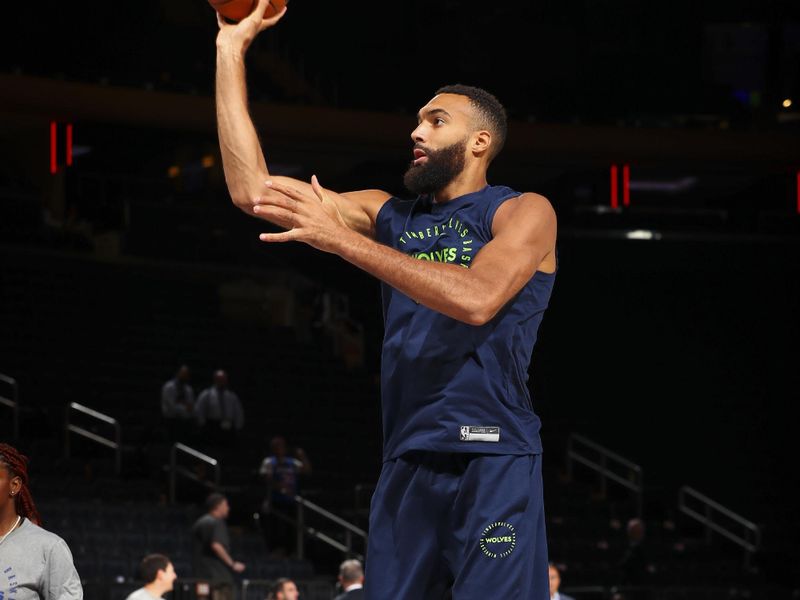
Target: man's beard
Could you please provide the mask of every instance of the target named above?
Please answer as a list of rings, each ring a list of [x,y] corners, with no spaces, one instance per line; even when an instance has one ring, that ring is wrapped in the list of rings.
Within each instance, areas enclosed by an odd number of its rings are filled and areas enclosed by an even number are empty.
[[[407,189],[415,194],[426,194],[435,193],[441,190],[453,181],[464,169],[467,138],[461,141],[436,151],[426,151],[427,160],[421,165],[411,164],[404,176],[404,183]]]

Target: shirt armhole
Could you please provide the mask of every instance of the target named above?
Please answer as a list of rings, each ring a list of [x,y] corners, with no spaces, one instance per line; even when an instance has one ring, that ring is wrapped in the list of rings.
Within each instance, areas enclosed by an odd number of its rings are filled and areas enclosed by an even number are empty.
[[[389,220],[388,211],[390,207],[394,202],[396,198],[392,196],[383,203],[378,212],[375,219],[375,237],[378,242],[384,243],[388,240],[390,232],[389,227],[384,224],[384,221]]]
[[[485,227],[487,228],[486,232],[487,239],[493,239],[493,221],[496,213],[500,206],[507,201],[521,196],[522,194],[509,188],[506,193],[505,193],[498,198],[493,200],[489,204],[484,221]]]

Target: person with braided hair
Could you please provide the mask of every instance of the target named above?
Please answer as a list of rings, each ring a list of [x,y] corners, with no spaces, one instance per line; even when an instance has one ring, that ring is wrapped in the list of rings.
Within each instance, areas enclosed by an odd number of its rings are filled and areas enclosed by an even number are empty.
[[[0,442],[0,600],[83,600],[83,592],[79,576],[74,566],[71,552],[63,539],[41,527],[41,518],[36,508],[29,488],[26,457],[13,447]]]

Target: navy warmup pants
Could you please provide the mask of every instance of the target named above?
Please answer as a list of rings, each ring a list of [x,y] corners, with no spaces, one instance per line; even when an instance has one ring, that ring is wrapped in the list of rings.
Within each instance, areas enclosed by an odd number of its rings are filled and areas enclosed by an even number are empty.
[[[549,600],[549,580],[540,455],[483,455],[454,453],[412,452],[384,463],[371,506],[365,581],[366,600],[440,600],[452,596],[453,600],[485,600],[489,598],[508,600]]]

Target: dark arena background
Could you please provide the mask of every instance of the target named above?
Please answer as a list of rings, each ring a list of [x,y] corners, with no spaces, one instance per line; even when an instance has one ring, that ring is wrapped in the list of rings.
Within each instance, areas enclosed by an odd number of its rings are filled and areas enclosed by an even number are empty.
[[[579,600],[800,599],[800,532],[796,406],[800,391],[800,6],[788,1],[668,2],[549,0],[492,3],[421,0],[400,3],[292,1],[285,19],[258,37],[247,56],[250,108],[273,173],[320,181],[337,192],[378,187],[402,196],[416,112],[442,84],[467,83],[492,90],[509,111],[509,140],[489,172],[490,182],[547,195],[559,216],[559,274],[532,359],[529,384],[541,420],[549,558],[561,571],[561,591]],[[340,260],[297,244],[266,246],[257,235],[275,228],[245,215],[231,204],[222,171],[214,112],[215,16],[206,0],[146,0],[135,3],[19,3],[5,14],[0,81],[0,438],[29,455],[31,488],[46,528],[67,540],[89,600],[121,600],[141,585],[138,564],[151,551],[169,555],[180,578],[168,599],[206,598],[193,573],[190,528],[214,488],[229,497],[232,555],[247,566],[237,578],[238,598],[262,600],[277,577],[294,579],[304,600],[331,600],[341,560],[365,555],[369,499],[382,464],[379,369],[382,320],[379,282]],[[244,426],[236,436],[213,446],[190,426],[177,429],[161,417],[161,387],[187,364],[196,396],[211,384],[214,371],[224,369],[244,408]],[[265,517],[258,514],[268,490],[259,468],[275,435],[305,451],[313,469],[300,479],[301,502],[284,525],[286,552],[265,535]],[[645,524],[642,576],[625,577],[628,523],[637,517]]]

